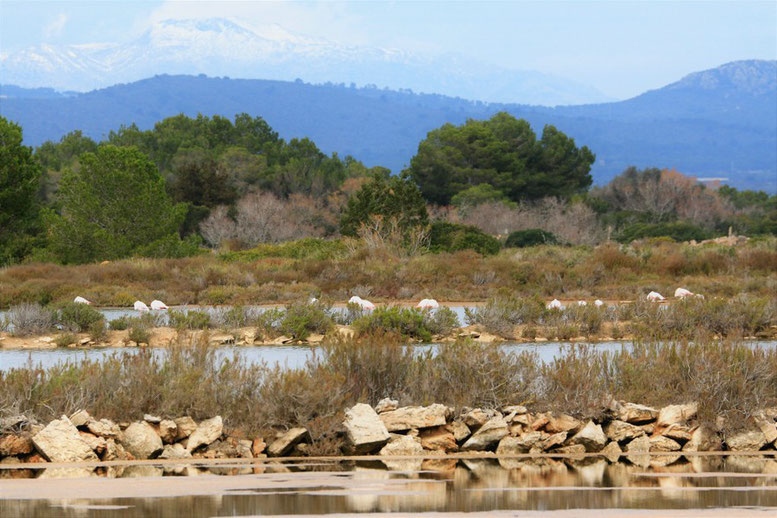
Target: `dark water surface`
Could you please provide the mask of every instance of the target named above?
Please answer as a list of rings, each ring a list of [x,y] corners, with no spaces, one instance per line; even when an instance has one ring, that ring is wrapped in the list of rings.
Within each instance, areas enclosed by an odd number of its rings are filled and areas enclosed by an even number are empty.
[[[625,462],[609,464],[603,459],[566,460],[554,459],[445,459],[392,461],[386,466],[380,461],[353,463],[321,461],[298,463],[231,464],[208,470],[190,465],[170,467],[144,465],[124,468],[101,474],[124,477],[112,479],[86,471],[42,470],[25,473],[35,479],[16,479],[19,470],[0,469],[0,514],[3,518],[32,517],[150,517],[165,516],[210,517],[263,515],[389,512],[461,512],[510,510],[603,509],[688,509],[751,508],[764,517],[777,513],[777,461],[770,458],[734,457],[698,457],[663,467],[640,468]],[[85,478],[56,479],[68,475]]]

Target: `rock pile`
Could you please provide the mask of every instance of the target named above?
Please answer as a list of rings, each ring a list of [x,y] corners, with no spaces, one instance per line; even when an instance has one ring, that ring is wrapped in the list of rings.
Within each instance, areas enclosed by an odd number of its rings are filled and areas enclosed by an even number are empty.
[[[515,455],[531,453],[583,454],[597,452],[612,462],[628,457],[630,462],[641,465],[666,465],[678,460],[684,453],[703,451],[748,451],[777,448],[777,409],[761,412],[746,426],[724,434],[698,423],[696,403],[672,405],[659,409],[627,402],[614,403],[604,418],[597,420],[579,420],[569,415],[549,412],[531,412],[525,407],[516,405],[503,407],[499,410],[471,409],[455,417],[453,410],[442,405],[423,407],[399,407],[393,400],[383,400],[373,408],[362,403],[347,410],[344,424],[350,452],[391,456],[433,455],[450,453],[491,451],[501,455]]]
[[[639,466],[671,464],[686,454],[702,451],[746,452],[777,449],[777,408],[759,411],[749,421],[726,427],[720,418],[715,428],[698,423],[696,403],[672,405],[659,409],[632,403],[614,402],[599,420],[581,420],[563,413],[533,412],[523,406],[513,405],[497,409],[465,409],[458,413],[443,405],[399,407],[397,401],[384,399],[374,407],[361,403],[347,410],[341,433],[346,454],[404,457],[436,456],[460,452],[493,452],[503,456],[549,453],[577,456],[588,453],[598,453],[612,463],[625,459]],[[294,457],[310,455],[311,438],[307,428],[300,427],[283,430],[266,442],[261,438],[248,439],[238,433],[226,434],[221,416],[197,422],[187,415],[172,420],[146,414],[141,421],[118,423],[105,419],[96,420],[84,410],[52,421],[45,426],[26,422],[24,417],[2,419],[3,429],[18,430],[0,436],[0,462],[70,462],[148,459]],[[420,461],[409,459],[389,460],[396,469],[415,469]]]

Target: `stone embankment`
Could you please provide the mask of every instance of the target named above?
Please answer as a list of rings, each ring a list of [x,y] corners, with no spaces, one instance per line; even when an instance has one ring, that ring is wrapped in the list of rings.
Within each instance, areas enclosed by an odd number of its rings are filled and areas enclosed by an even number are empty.
[[[632,403],[613,403],[601,420],[580,420],[567,414],[548,412],[531,412],[524,406],[514,405],[496,409],[466,409],[458,413],[443,405],[399,407],[396,401],[384,399],[375,406],[358,404],[347,410],[339,434],[345,455],[378,455],[384,457],[429,457],[460,453],[492,452],[505,457],[528,454],[561,454],[572,457],[596,453],[612,463],[624,459],[633,464],[646,467],[668,465],[691,453],[706,451],[750,452],[777,449],[777,408],[760,411],[744,426],[726,427],[720,418],[716,426],[698,424],[696,403],[669,406],[659,409]],[[198,422],[189,417],[170,419],[147,415],[140,421],[119,423],[93,417],[82,409],[69,417],[64,416],[45,425],[28,422],[25,417],[7,418],[0,421],[3,430],[15,430],[0,436],[0,464],[56,462],[57,463],[152,459],[295,457],[309,455],[311,438],[306,428],[300,427],[280,431],[267,441],[260,437],[248,438],[237,432],[226,432],[220,416]],[[383,459],[387,464],[404,462]]]

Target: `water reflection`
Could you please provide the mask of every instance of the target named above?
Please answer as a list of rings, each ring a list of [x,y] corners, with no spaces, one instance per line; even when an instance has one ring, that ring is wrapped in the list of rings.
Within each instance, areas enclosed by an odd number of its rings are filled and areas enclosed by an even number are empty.
[[[681,509],[742,506],[777,509],[777,462],[772,457],[697,457],[665,466],[654,465],[646,469],[623,462],[612,464],[601,458],[569,459],[545,458],[501,459],[424,459],[413,469],[388,469],[381,461],[349,462],[322,461],[294,463],[268,462],[253,464],[235,462],[209,466],[198,464],[153,464],[101,467],[91,471],[80,468],[55,468],[25,471],[35,480],[14,480],[22,470],[0,469],[0,516],[6,518],[28,516],[53,517],[102,516],[107,510],[128,517],[167,516],[241,516],[267,514],[308,514],[362,512],[486,511],[516,509],[528,510],[575,509]],[[61,477],[79,477],[75,480],[52,480]]]

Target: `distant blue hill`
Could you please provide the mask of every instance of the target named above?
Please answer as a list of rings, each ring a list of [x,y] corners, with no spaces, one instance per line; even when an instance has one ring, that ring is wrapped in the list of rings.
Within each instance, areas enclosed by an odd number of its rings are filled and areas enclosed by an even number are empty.
[[[0,114],[23,125],[26,144],[37,145],[47,140],[56,140],[69,131],[80,129],[95,139],[105,138],[109,131],[133,122],[145,130],[163,118],[181,113],[231,116],[241,112],[262,116],[284,137],[311,137],[324,151],[352,155],[369,165],[383,165],[397,172],[406,166],[427,132],[447,122],[458,124],[469,118],[486,118],[501,109],[528,120],[539,134],[544,124],[553,124],[576,139],[578,145],[588,145],[598,156],[592,172],[596,183],[604,183],[630,165],[668,167],[700,177],[727,177],[729,185],[777,192],[777,61],[750,61],[736,62],[689,75],[675,83],[621,102],[552,108],[509,104],[490,104],[436,95],[421,95],[410,92],[293,82],[165,75],[77,95],[52,93],[48,97],[39,89],[27,96],[22,88],[0,87]]]

